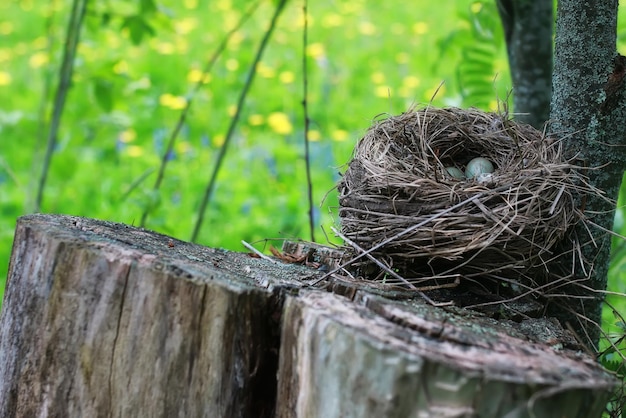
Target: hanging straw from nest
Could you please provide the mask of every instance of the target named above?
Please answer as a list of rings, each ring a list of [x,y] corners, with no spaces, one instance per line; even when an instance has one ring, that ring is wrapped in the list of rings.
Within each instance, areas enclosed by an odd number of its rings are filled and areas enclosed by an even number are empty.
[[[424,278],[450,277],[456,275],[471,277],[488,274],[503,277],[516,277],[543,264],[554,255],[550,252],[572,226],[583,218],[575,206],[574,194],[580,191],[588,193],[573,166],[563,159],[561,143],[526,125],[515,123],[505,115],[453,108],[439,109],[428,107],[376,122],[358,143],[352,161],[338,186],[342,235],[365,250],[372,249],[371,254],[410,281],[418,282]],[[469,179],[461,179],[450,175],[451,166],[463,171],[468,162],[477,157],[487,158],[496,169],[493,173]],[[369,263],[361,261],[363,267]]]

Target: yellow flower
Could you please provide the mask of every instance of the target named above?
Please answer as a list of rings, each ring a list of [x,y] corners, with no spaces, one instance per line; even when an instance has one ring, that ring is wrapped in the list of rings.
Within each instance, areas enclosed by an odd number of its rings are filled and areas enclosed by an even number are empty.
[[[236,71],[239,67],[239,63],[237,59],[232,58],[227,60],[225,65],[228,71]]]
[[[124,60],[119,60],[113,67],[113,72],[116,74],[127,74],[129,68],[128,63]]]
[[[184,0],[184,7],[190,10],[195,10],[198,6],[198,0]]]
[[[293,26],[294,28],[295,29],[304,27],[304,22],[305,22],[303,14],[299,14],[297,18],[296,25]],[[313,27],[315,22],[314,18],[311,14],[307,14],[307,24],[309,28]]]
[[[285,135],[289,134],[293,132],[293,127],[290,121],[288,116],[284,113],[280,112],[275,112],[268,115],[267,122],[270,128],[275,132],[279,134]]]
[[[266,78],[273,78],[275,75],[275,71],[272,67],[268,66],[262,62],[258,62],[256,69],[258,75],[263,77]]]
[[[397,53],[395,59],[398,64],[405,64],[409,62],[410,60],[410,56],[408,53],[404,52]]]
[[[364,35],[369,36],[374,35],[377,31],[377,29],[375,25],[368,21],[364,21],[359,24],[359,32]]]
[[[212,139],[212,142],[214,146],[218,146],[218,147],[223,145],[225,140],[225,135],[221,134],[217,134],[219,135],[215,135]]]
[[[132,92],[136,91],[149,89],[151,87],[151,83],[150,79],[146,76],[143,76],[135,81],[128,84],[126,88],[127,91]]]
[[[471,4],[470,8],[471,12],[475,14],[479,13],[482,9],[483,6],[481,2],[475,2]]]
[[[37,52],[31,56],[29,60],[29,65],[33,68],[39,68],[48,63],[49,61],[49,57],[47,53],[43,52]]]
[[[161,95],[159,99],[159,103],[163,106],[175,110],[180,110],[186,107],[187,102],[185,98],[181,96],[175,96],[169,93]]]
[[[323,44],[321,43],[312,43],[307,46],[307,55],[315,59],[323,57],[325,54],[325,48]]]
[[[135,130],[131,128],[130,128],[123,131],[119,134],[119,140],[124,143],[129,143],[135,140],[137,136],[137,134]]]
[[[192,148],[190,143],[186,141],[177,141],[175,145],[175,151],[181,154],[184,154],[190,151]]]
[[[158,42],[156,46],[156,50],[161,54],[166,55],[170,55],[174,53],[175,52],[175,48],[173,44],[169,42]]]
[[[398,96],[399,96],[403,98],[408,98],[412,96],[412,90],[409,88],[403,85],[398,90]]]
[[[231,1],[229,0],[219,0],[217,4],[218,9],[222,11],[227,11],[231,9],[232,7]]]
[[[193,17],[181,19],[175,22],[175,27],[177,32],[182,35],[187,35],[197,27],[198,23],[197,19]]]
[[[126,148],[126,153],[131,157],[139,157],[143,155],[144,151],[142,147],[137,145],[131,145]]]
[[[427,23],[423,22],[416,22],[412,27],[413,32],[418,35],[422,35],[428,32],[429,28]]]
[[[341,15],[334,13],[330,13],[332,14],[325,15],[322,19],[322,26],[326,28],[330,28],[337,27],[341,26],[343,22],[343,18]]]
[[[11,84],[12,80],[11,74],[7,72],[1,71],[0,72],[0,86],[5,86]]]
[[[121,39],[118,33],[110,31],[112,32],[107,31],[105,34],[106,39],[105,41],[106,45],[109,50],[114,50],[118,49],[121,45]],[[124,32],[128,33],[128,30],[124,28]]]
[[[279,78],[282,83],[286,84],[290,84],[294,82],[295,78],[295,76],[293,72],[289,71],[284,71],[280,73]]]
[[[320,131],[316,130],[309,130],[308,133],[308,140],[314,142],[318,141],[321,139],[321,135]]]
[[[436,86],[431,88],[427,90],[424,94],[424,99],[428,101],[435,99],[435,94],[440,97],[441,97],[445,94],[446,88],[445,90],[445,85],[438,85]]]
[[[199,82],[202,78],[203,85],[209,83],[212,79],[212,78],[211,74],[205,74],[201,71],[197,69],[191,69],[187,75],[187,78],[188,82],[195,83]]]
[[[384,85],[380,85],[375,88],[375,96],[377,97],[384,98],[388,98],[392,96],[392,91],[390,86]]]
[[[235,105],[230,105],[227,110],[227,112],[230,117],[234,116],[237,111],[237,106]]]
[[[344,141],[349,138],[349,134],[346,130],[340,129],[335,129],[331,134],[331,138],[334,140],[339,142]]]
[[[378,71],[373,73],[372,73],[370,77],[372,82],[376,84],[381,84],[385,82],[385,76],[382,72]]]
[[[252,114],[254,115],[250,115],[248,119],[248,123],[252,126],[258,126],[264,123],[264,119],[262,115],[256,114]]]
[[[419,86],[420,84],[420,80],[418,77],[414,76],[408,76],[403,79],[403,86],[410,88],[415,88]]]
[[[343,14],[354,14],[360,12],[363,8],[363,6],[362,2],[353,1],[350,1],[346,2],[340,2],[336,5],[339,7],[339,11]]]
[[[233,51],[237,51],[238,50],[240,45],[245,38],[244,34],[240,31],[235,31],[230,38],[229,43],[229,50]]]

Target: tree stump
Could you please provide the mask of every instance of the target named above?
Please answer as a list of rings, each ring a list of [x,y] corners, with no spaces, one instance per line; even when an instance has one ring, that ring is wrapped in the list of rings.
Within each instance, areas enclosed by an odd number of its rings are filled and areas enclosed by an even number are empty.
[[[565,348],[561,328],[545,318],[534,324],[494,320],[465,309],[434,307],[415,297],[397,301],[358,283],[349,283],[336,278],[320,282],[324,269],[283,263],[279,259],[321,264],[313,246],[308,246],[304,257],[295,255],[271,260],[190,244],[148,231],[114,223],[68,216],[30,215],[18,219],[0,325],[0,417],[60,416],[171,417],[476,417],[599,417],[615,383],[588,355]]]

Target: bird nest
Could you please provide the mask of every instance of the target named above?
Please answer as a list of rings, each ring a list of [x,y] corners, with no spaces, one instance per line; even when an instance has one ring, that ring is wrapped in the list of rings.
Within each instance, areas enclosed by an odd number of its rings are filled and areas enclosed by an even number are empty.
[[[506,115],[454,108],[438,109],[429,107],[377,121],[357,144],[353,158],[338,185],[342,236],[359,254],[367,250],[369,259],[361,257],[360,265],[366,273],[373,260],[404,282],[416,283],[425,278],[488,276],[502,278],[528,274],[528,269],[544,266],[556,245],[582,216],[575,206],[574,192],[581,187],[573,168],[563,157],[561,142],[546,136],[532,127],[512,121]],[[492,163],[494,171],[467,178],[461,177],[469,162],[478,156]],[[398,280],[385,274],[389,284]]]

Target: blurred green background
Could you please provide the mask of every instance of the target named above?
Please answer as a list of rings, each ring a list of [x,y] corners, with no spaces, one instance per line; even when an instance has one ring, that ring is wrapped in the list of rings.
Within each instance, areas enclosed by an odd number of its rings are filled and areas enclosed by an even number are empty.
[[[152,208],[145,227],[189,241],[201,199],[253,57],[275,7],[275,1],[262,1],[253,16],[234,35],[208,75],[201,69],[252,2],[232,0],[113,0],[91,2],[82,32],[74,74],[44,194],[41,211],[91,217],[137,225],[145,208]],[[511,87],[504,41],[494,1],[443,1],[402,4],[369,0],[315,0],[309,6],[309,43],[305,52],[309,62],[310,142],[317,241],[336,240],[322,232],[337,223],[337,196],[332,190],[356,143],[377,115],[401,113],[411,106],[428,103],[439,88],[433,104],[497,110],[498,101],[506,101]],[[302,2],[289,1],[260,64],[219,177],[197,242],[211,246],[244,251],[240,241],[256,242],[270,238],[309,238],[306,178],[303,141],[302,77],[303,31]],[[46,144],[45,136],[61,60],[71,1],[12,0],[0,3],[0,222],[0,298],[4,288],[16,217],[32,212]],[[197,82],[203,82],[176,143],[159,193],[152,190],[166,143]],[[609,289],[626,292],[626,244],[615,239]],[[625,235],[623,196],[616,217],[616,231]],[[626,26],[621,18],[619,34],[620,50],[626,50]]]

